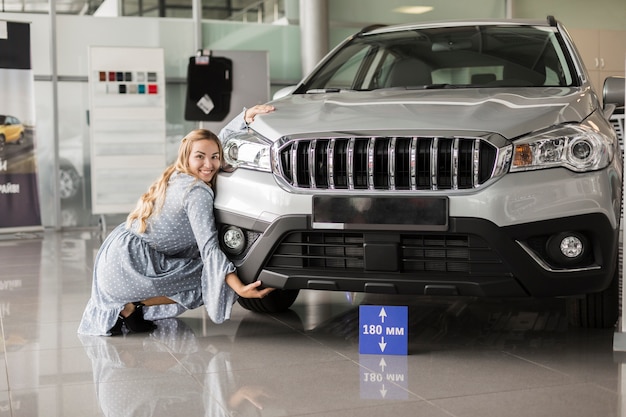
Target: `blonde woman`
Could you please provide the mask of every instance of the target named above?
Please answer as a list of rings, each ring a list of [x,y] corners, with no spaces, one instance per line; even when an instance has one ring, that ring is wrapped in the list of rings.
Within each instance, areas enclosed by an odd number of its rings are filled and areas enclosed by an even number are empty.
[[[271,292],[270,288],[260,289],[260,280],[245,286],[237,275],[234,266],[219,247],[213,210],[214,186],[221,165],[223,152],[219,137],[207,130],[199,129],[191,132],[182,139],[177,158],[140,198],[134,211],[130,213],[125,223],[118,226],[104,241],[95,259],[92,292],[78,329],[78,333],[93,335],[119,335],[125,332],[150,332],[156,327],[153,320],[176,316],[189,309],[205,306],[209,316],[215,323],[221,323],[230,317],[232,306],[238,297],[261,298]],[[257,114],[273,111],[273,106],[259,105],[246,110],[228,125],[228,132],[247,126]]]

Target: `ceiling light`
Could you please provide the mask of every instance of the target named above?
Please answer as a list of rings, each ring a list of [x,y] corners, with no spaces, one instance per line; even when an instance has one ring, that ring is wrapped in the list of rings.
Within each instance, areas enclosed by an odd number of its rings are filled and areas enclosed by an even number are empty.
[[[429,12],[433,10],[433,6],[402,6],[404,7],[399,7],[392,10],[395,12],[409,14],[421,14]]]

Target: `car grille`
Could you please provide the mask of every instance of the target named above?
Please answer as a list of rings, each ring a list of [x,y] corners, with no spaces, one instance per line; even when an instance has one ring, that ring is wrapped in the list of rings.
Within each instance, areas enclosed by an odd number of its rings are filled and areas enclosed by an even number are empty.
[[[475,235],[459,234],[441,234],[408,233],[400,235],[398,246],[399,272],[409,273],[430,272],[442,272],[508,274],[500,258],[487,244],[483,239]],[[280,268],[300,270],[326,270],[363,272],[365,268],[365,237],[363,233],[350,232],[307,231],[309,232],[293,232],[285,236],[272,254],[266,266],[270,268]]]
[[[624,146],[624,114],[613,114],[609,120],[617,134],[618,139],[623,152]]]
[[[490,179],[494,173],[498,149],[482,138],[438,137],[342,137],[291,139],[279,149],[279,175],[292,187],[301,189],[330,190],[450,190],[475,188]]]

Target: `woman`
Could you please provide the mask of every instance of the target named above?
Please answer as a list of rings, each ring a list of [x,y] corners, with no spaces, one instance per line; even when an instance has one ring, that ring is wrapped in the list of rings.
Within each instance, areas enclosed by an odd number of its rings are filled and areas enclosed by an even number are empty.
[[[147,332],[156,328],[152,320],[176,316],[187,310],[205,305],[210,318],[216,323],[221,323],[230,317],[232,306],[238,297],[263,298],[272,288],[261,289],[259,280],[245,286],[236,274],[234,266],[220,249],[213,211],[214,187],[223,156],[222,145],[217,136],[208,130],[199,129],[191,132],[182,139],[176,161],[170,165],[140,198],[134,211],[130,213],[125,224],[119,225],[104,241],[95,259],[92,292],[77,332],[92,335],[121,335],[124,327],[129,332]],[[273,106],[259,105],[246,110],[224,129],[229,132],[252,122],[257,114],[273,111]]]

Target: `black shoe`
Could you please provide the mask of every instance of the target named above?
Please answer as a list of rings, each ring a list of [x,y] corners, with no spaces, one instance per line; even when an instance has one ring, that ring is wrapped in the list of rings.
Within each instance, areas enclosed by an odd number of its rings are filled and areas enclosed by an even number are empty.
[[[118,336],[123,334],[122,327],[124,323],[124,318],[120,315],[117,320],[114,326],[110,329],[109,328],[109,333],[111,333],[111,336]]]
[[[153,331],[157,327],[154,322],[149,320],[145,320],[143,316],[143,310],[144,304],[140,302],[133,302],[135,309],[128,317],[124,317],[120,315],[129,332],[140,333],[145,332],[149,332]]]

